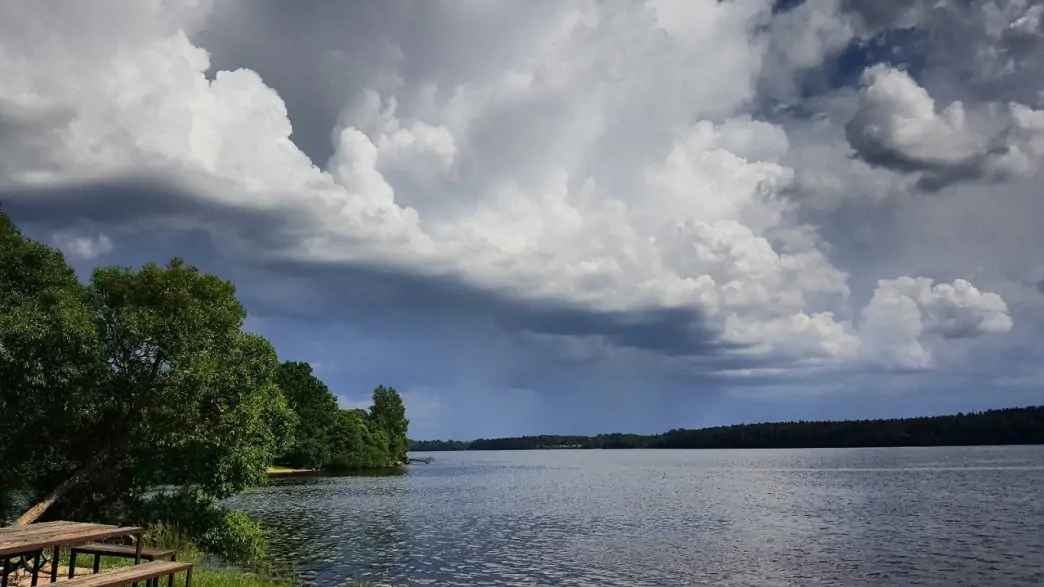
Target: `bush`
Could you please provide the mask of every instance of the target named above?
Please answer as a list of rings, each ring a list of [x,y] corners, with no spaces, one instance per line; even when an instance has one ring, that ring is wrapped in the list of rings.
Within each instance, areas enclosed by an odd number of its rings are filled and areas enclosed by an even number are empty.
[[[206,551],[217,555],[228,561],[243,564],[247,563],[256,565],[267,561],[267,542],[262,526],[243,512],[228,510],[224,510],[222,518],[198,539],[198,544]]]
[[[267,564],[267,543],[262,526],[244,513],[225,508],[204,494],[187,491],[181,491],[174,493],[159,493],[141,504],[138,518],[153,530],[154,541],[176,548],[192,543],[208,553],[219,557],[230,563],[255,566]]]

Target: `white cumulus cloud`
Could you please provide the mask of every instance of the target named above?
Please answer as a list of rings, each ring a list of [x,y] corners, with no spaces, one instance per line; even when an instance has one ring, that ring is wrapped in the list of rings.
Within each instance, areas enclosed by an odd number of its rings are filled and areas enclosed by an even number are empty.
[[[384,81],[345,96],[328,162],[313,162],[295,143],[286,103],[258,73],[247,68],[210,72],[210,56],[191,36],[207,7],[171,13],[164,2],[136,2],[130,15],[121,4],[84,10],[116,15],[111,23],[86,14],[84,24],[50,4],[31,4],[0,17],[0,88],[0,118],[18,131],[0,138],[0,151],[18,164],[0,162],[0,185],[48,186],[126,176],[157,176],[178,182],[207,203],[286,216],[286,248],[256,253],[306,261],[364,263],[424,275],[447,276],[509,297],[558,303],[595,312],[684,311],[727,344],[744,346],[744,353],[791,360],[855,361],[863,351],[911,367],[931,363],[922,341],[927,336],[959,337],[1011,329],[1004,301],[963,282],[912,287],[903,279],[881,282],[857,329],[850,320],[848,273],[836,266],[815,228],[802,220],[787,192],[795,186],[795,170],[786,163],[793,146],[784,128],[748,112],[770,45],[762,31],[772,9],[768,1],[638,3],[581,2],[547,8],[521,44],[488,63],[433,66],[422,79],[410,79],[401,63],[426,56],[403,54],[371,79]],[[932,170],[970,165],[1016,166],[1010,150],[998,155],[969,122],[960,101],[938,111],[931,97],[904,72],[877,66],[866,74],[861,108],[850,126],[850,139],[865,158]],[[840,5],[814,12],[804,37],[784,58],[792,69],[808,67],[845,44],[851,26],[830,20]],[[1040,111],[1012,105],[1009,147],[1039,157]],[[467,23],[489,7],[464,2],[444,9]],[[67,242],[68,249],[96,256],[107,251],[101,239]]]
[[[884,65],[876,65],[864,71],[859,109],[846,127],[848,139],[859,155],[868,162],[905,171],[922,173],[924,187],[935,188],[964,179],[1000,179],[1034,172],[1044,152],[1041,147],[1044,137],[1038,119],[1041,113],[1018,103],[978,105],[971,110],[961,101],[954,101],[940,109],[931,95],[906,72]]]
[[[989,334],[1005,333],[1011,330],[1013,323],[1006,303],[997,293],[981,291],[966,280],[957,279],[950,283],[935,283],[931,278],[903,276],[896,279],[880,280],[871,301],[863,310],[860,331],[868,358],[889,366],[915,369],[931,367],[932,359],[929,340],[937,338],[948,339],[966,338]]]

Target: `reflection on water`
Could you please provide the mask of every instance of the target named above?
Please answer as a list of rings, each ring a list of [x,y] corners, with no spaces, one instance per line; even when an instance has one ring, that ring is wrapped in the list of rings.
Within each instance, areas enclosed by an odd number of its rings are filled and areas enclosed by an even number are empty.
[[[1004,447],[703,451],[551,451],[435,453],[433,464],[412,466],[407,475],[396,477],[346,477],[285,480],[238,496],[231,503],[259,517],[272,531],[272,552],[319,585],[337,585],[353,579],[394,584],[454,584],[675,585],[709,582],[730,584],[885,583],[1044,584],[1044,447]]]

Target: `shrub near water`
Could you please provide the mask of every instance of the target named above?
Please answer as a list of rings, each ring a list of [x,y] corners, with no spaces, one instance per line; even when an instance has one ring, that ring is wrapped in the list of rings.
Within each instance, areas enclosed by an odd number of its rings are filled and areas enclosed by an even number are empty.
[[[140,522],[150,528],[150,542],[178,549],[198,547],[230,563],[257,567],[267,563],[267,547],[264,531],[260,524],[244,513],[227,509],[203,494],[186,491],[180,491],[173,493],[159,493],[146,502],[139,517]]]
[[[213,568],[209,566],[211,563],[205,560],[204,551],[210,552],[211,547],[201,547],[191,540],[179,529],[170,525],[158,524],[149,528],[144,538],[148,544],[165,548],[176,549],[178,560],[196,563],[193,572],[193,585],[204,587],[256,587],[283,586],[295,584],[293,580],[272,575],[272,569],[266,564],[250,565],[257,570],[253,572],[227,568]],[[126,564],[126,560],[110,559],[114,564]],[[285,576],[291,576],[288,572]]]
[[[206,551],[214,553],[230,561],[239,563],[266,564],[268,560],[267,543],[264,531],[260,524],[243,512],[235,511],[224,511],[222,516],[204,533],[200,540],[200,544]]]

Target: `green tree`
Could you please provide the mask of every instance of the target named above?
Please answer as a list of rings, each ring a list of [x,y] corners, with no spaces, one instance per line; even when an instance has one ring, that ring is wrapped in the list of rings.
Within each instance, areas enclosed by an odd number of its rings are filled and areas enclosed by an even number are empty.
[[[245,313],[231,284],[175,259],[165,268],[150,263],[141,269],[105,268],[95,271],[90,291],[107,368],[99,384],[106,392],[105,401],[96,407],[102,417],[104,440],[90,445],[90,463],[105,463],[105,479],[113,485],[110,497],[125,489],[132,497],[159,483],[171,483],[192,487],[221,499],[261,480],[266,467],[290,439],[290,425],[272,426],[272,422],[292,422],[290,411],[275,382],[278,360],[269,342],[242,330]]]
[[[57,251],[24,238],[5,215],[0,214],[0,411],[9,416],[0,428],[0,456],[6,466],[2,484],[30,489],[41,499],[18,520],[31,523],[57,501],[62,515],[106,516],[105,512],[129,512],[155,485],[172,484],[217,500],[262,480],[266,468],[291,440],[294,416],[276,384],[278,363],[274,350],[266,340],[243,331],[244,311],[231,284],[175,259],[166,267],[149,264],[141,269],[105,268],[95,271],[90,287],[82,287]]]
[[[371,469],[379,469],[391,467],[393,463],[387,450],[387,440],[383,431],[371,425],[367,412],[363,410],[342,410],[338,412],[338,424],[332,447],[333,457],[328,469],[337,472]]]
[[[298,423],[294,441],[279,460],[284,464],[295,467],[322,468],[328,465],[333,455],[333,445],[337,431],[339,410],[337,400],[324,383],[314,376],[311,365],[301,362],[285,362],[280,365],[277,376],[277,382],[289,405],[296,415]]]
[[[380,385],[373,391],[373,404],[370,410],[370,420],[384,433],[388,446],[387,451],[392,461],[396,463],[405,463],[407,459],[408,441],[407,435],[409,422],[405,414],[405,407],[397,391],[393,388]]]
[[[4,467],[4,474],[0,476],[0,490],[43,484],[63,474],[66,469],[66,455],[75,450],[80,441],[89,437],[97,420],[92,408],[99,392],[94,382],[101,366],[98,339],[88,294],[58,251],[25,238],[4,213],[0,212],[0,413],[5,417],[0,429],[0,461]]]

